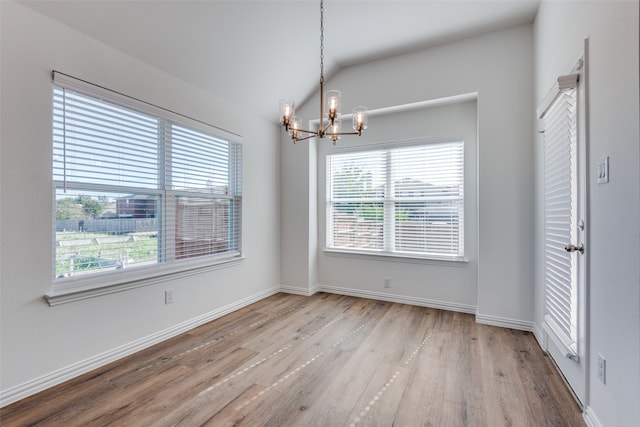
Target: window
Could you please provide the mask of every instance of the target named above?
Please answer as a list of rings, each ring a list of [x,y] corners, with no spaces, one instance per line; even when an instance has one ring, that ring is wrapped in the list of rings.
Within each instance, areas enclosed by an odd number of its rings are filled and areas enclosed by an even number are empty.
[[[145,268],[157,271],[160,265],[175,265],[179,269],[207,264],[240,256],[241,244],[242,172],[242,149],[239,137],[179,115],[58,73],[54,73],[53,104],[53,178],[55,197],[54,215],[55,239],[54,283],[59,287],[66,283],[82,281],[100,274],[101,281],[108,274],[120,277]]]
[[[429,258],[460,260],[464,259],[464,142],[423,143],[391,148],[361,150],[327,155],[327,249]]]

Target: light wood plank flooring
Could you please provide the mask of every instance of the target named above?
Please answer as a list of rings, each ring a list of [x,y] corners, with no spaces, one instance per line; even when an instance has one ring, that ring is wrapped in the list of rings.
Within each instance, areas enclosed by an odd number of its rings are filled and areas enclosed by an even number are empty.
[[[278,294],[162,343],[1,409],[1,426],[255,426],[494,426],[584,426],[580,411],[549,359],[545,356],[530,333],[477,324],[473,315],[323,293],[310,297]]]

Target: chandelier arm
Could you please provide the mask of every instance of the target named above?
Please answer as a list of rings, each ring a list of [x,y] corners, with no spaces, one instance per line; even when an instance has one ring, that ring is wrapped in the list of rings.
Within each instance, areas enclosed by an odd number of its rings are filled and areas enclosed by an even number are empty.
[[[304,129],[296,129],[296,131],[300,132],[304,132],[313,136],[318,136],[319,134],[319,132],[317,131],[308,130]]]
[[[295,141],[293,142],[299,142],[308,140],[318,136],[317,134],[313,134],[303,138],[297,138],[295,139],[291,138]]]
[[[329,122],[324,129],[322,129],[321,133],[324,134],[328,134],[327,131],[331,126],[332,124]]]
[[[356,131],[357,132],[348,132],[330,133],[325,133],[326,136],[332,136],[349,135],[360,135],[360,133]]]

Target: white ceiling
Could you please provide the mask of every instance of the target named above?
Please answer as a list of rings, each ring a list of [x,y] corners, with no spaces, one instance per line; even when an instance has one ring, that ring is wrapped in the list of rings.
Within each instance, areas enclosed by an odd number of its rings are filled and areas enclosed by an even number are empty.
[[[159,1],[141,0],[79,0],[37,1],[25,0],[27,6],[194,85],[229,100],[268,119],[276,117],[278,100],[285,97],[301,101],[316,91],[319,77],[319,0],[194,1],[188,0]],[[329,76],[341,68],[532,21],[540,0],[379,0],[325,0],[325,76]]]

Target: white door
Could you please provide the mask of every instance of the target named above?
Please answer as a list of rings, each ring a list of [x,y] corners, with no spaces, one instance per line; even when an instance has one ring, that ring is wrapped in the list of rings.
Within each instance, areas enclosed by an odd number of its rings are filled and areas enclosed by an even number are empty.
[[[544,337],[546,348],[563,374],[579,400],[584,403],[586,386],[586,323],[585,319],[586,297],[585,275],[586,269],[586,206],[585,202],[586,188],[586,153],[584,68],[580,60],[574,74],[559,77],[557,91],[540,115],[544,122],[544,156],[545,176],[544,180],[545,252],[545,296]]]

